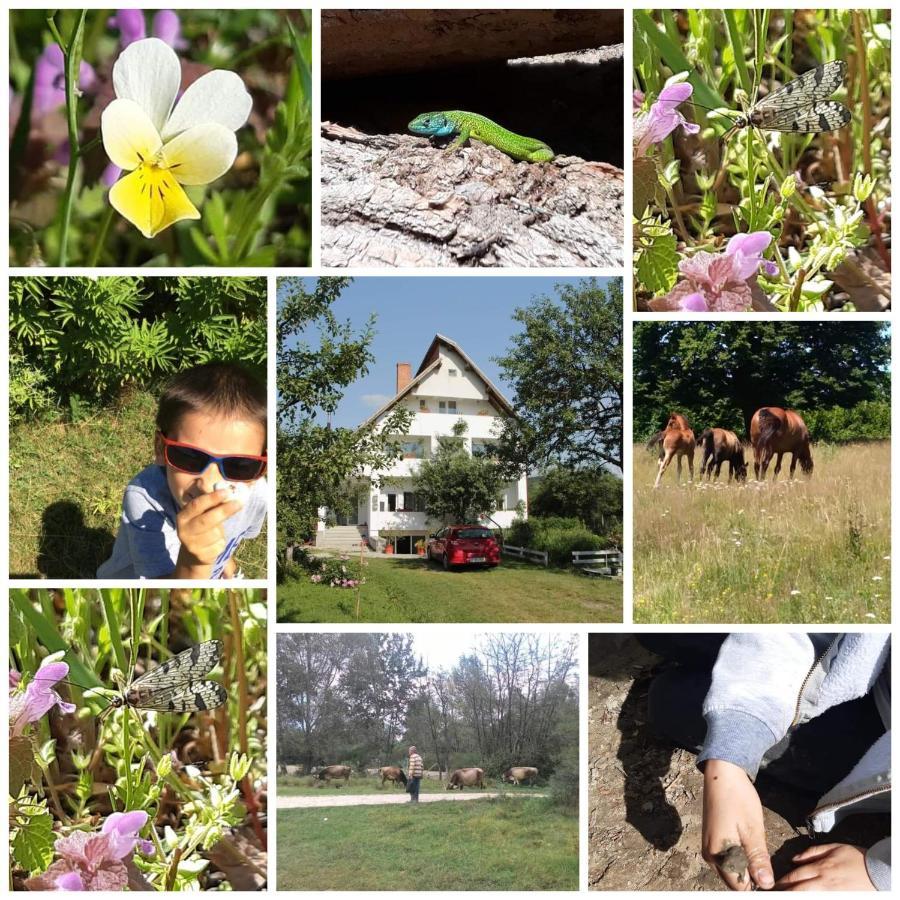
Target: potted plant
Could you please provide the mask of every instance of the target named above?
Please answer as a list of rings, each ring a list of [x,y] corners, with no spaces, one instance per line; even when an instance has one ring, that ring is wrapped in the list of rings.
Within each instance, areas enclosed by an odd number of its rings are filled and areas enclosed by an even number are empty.
[[[391,533],[386,533],[382,535],[384,537],[385,541],[384,553],[387,555],[392,555],[394,552],[393,537],[395,536]]]
[[[425,554],[426,542],[425,538],[421,538],[415,542],[415,548],[418,556],[424,556]]]

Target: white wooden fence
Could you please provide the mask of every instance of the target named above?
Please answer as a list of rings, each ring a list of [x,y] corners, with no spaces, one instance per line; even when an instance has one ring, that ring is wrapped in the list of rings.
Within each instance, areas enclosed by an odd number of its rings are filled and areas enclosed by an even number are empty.
[[[545,551],[539,551],[512,545],[504,544],[502,548],[502,552],[507,555],[513,556],[527,561],[539,563],[546,567],[549,565],[549,554]]]
[[[622,553],[618,550],[577,550],[572,552],[573,565],[586,574],[614,577],[622,571]]]

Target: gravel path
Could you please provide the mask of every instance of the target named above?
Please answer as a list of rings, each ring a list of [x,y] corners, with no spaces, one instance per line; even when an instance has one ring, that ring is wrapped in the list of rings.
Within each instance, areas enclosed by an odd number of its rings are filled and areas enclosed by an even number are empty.
[[[383,805],[408,803],[409,799],[405,794],[389,795],[363,795],[341,794],[343,795],[278,797],[277,802],[277,809],[310,808],[368,805]],[[476,792],[450,792],[443,794],[420,794],[420,803],[426,803],[445,801],[473,800],[481,798],[495,798],[502,795],[496,792],[480,791]],[[504,796],[535,797],[547,797],[542,793],[509,793]]]

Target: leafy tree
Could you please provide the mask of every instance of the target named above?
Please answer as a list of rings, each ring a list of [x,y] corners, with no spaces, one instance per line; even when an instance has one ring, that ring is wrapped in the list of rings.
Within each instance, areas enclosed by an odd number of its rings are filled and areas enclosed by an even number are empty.
[[[432,458],[422,462],[414,478],[415,490],[421,495],[428,516],[442,521],[461,522],[477,521],[492,514],[498,506],[498,498],[506,481],[499,463],[486,457],[470,455],[466,448],[464,435],[468,426],[460,419],[454,426],[452,435],[438,437],[438,447]]]
[[[498,450],[499,456],[513,471],[535,470],[559,461],[570,467],[622,466],[622,279],[613,279],[604,287],[595,279],[586,279],[575,285],[557,285],[555,297],[538,297],[528,307],[515,310],[514,317],[523,327],[505,354],[497,360],[513,389],[517,418],[505,421]]]
[[[277,489],[279,538],[282,543],[309,538],[314,530],[319,508],[327,506],[339,512],[347,512],[353,494],[346,489],[348,480],[365,475],[367,469],[385,469],[402,456],[397,437],[407,432],[412,414],[406,409],[394,409],[380,425],[371,424],[356,428],[333,428],[328,421],[351,383],[367,373],[374,358],[370,348],[374,333],[374,315],[358,332],[349,321],[340,322],[330,309],[350,280],[346,278],[319,278],[311,291],[299,277],[281,279],[277,325],[278,391],[278,466]]]
[[[764,404],[812,411],[840,407],[849,409],[865,401],[889,401],[890,330],[883,324],[875,322],[820,323],[755,321],[715,322],[640,322],[634,326],[634,440],[644,440],[663,426],[671,410],[686,414],[695,430],[713,426],[725,427],[745,435],[753,412]]]
[[[547,469],[539,476],[529,480],[529,511],[531,516],[544,517],[577,517],[595,534],[603,535],[621,529],[622,515],[622,479],[610,473],[589,469],[571,469],[557,465]]]

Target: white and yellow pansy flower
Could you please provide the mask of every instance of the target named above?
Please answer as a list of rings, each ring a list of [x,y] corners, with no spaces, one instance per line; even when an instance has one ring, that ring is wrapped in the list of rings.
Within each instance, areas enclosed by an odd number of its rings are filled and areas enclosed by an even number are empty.
[[[237,155],[236,131],[247,121],[253,102],[240,77],[233,72],[218,69],[205,74],[187,88],[176,106],[175,102],[181,83],[181,66],[175,51],[160,39],[150,38],[131,43],[119,56],[113,67],[113,82],[116,98],[104,110],[101,119],[102,142],[111,161],[127,173],[110,188],[110,204],[149,239],[181,219],[200,219],[200,215],[181,185],[202,185],[214,181],[230,169]]]

